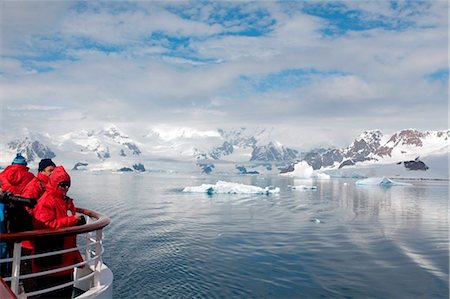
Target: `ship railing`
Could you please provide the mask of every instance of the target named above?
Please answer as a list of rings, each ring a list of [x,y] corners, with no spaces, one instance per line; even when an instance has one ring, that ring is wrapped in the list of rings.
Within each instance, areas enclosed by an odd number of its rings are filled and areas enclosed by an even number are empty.
[[[28,231],[16,233],[2,233],[0,238],[1,242],[9,243],[13,243],[12,257],[0,259],[0,267],[12,269],[6,272],[6,276],[1,277],[5,283],[9,286],[12,293],[18,298],[25,298],[43,294],[73,285],[76,286],[83,285],[84,289],[79,290],[80,295],[80,291],[100,286],[100,273],[103,265],[102,256],[104,252],[103,243],[103,228],[107,226],[110,222],[109,218],[96,212],[86,209],[80,208],[76,208],[77,214],[86,216],[87,220],[85,225],[55,229],[48,229]],[[21,274],[22,261],[63,254],[79,250],[83,256],[83,261],[73,265],[58,268],[34,273]],[[67,236],[69,235],[77,235],[77,247],[32,255],[26,255],[22,256],[22,249],[21,242],[24,240],[36,240],[52,236]],[[24,280],[29,279],[35,279],[47,275],[69,270],[74,268],[81,269],[83,274],[74,276],[74,281],[48,288],[36,290],[26,293],[23,284]]]

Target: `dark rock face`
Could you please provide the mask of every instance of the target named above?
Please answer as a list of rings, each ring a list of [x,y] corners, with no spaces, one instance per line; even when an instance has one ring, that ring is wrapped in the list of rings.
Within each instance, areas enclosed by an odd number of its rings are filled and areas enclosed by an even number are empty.
[[[145,172],[145,168],[143,164],[139,163],[138,163],[136,164],[135,164],[132,166],[135,171],[141,172]]]
[[[324,150],[316,152],[311,152],[306,154],[303,160],[304,160],[315,170],[319,169],[323,167],[327,167],[331,166],[336,162],[341,162],[344,158],[343,154],[342,154],[341,150],[335,149],[330,149],[328,150]]]
[[[404,145],[414,145],[417,147],[422,147],[423,145],[422,138],[426,137],[426,134],[418,131],[416,130],[403,130],[398,133],[394,134],[389,140],[388,143],[391,142],[395,145],[401,144]]]
[[[352,160],[346,160],[340,164],[338,168],[340,169],[341,168],[347,166],[355,165],[355,162]]]
[[[298,154],[297,150],[293,150],[284,146],[276,146],[272,141],[268,144],[263,146],[258,146],[254,147],[250,161],[275,161],[279,162],[286,161],[292,161],[296,159]]]
[[[102,130],[100,133],[107,137],[111,138],[114,142],[121,144],[130,150],[132,155],[134,155],[138,156],[141,154],[141,150],[132,142],[126,141],[124,140],[130,140],[130,138],[126,135],[120,132],[119,129],[114,126],[106,130]],[[123,154],[125,154],[124,151]],[[122,156],[122,151],[121,154]]]
[[[282,173],[286,173],[293,172],[295,169],[295,163],[293,163],[284,168],[280,170],[281,175]]]
[[[135,163],[137,164],[132,165],[132,167],[123,167],[119,169],[118,170],[118,171],[125,172],[134,172],[132,171],[140,172],[144,172],[145,170],[145,169],[144,165],[140,163]]]
[[[264,130],[255,133],[255,136],[249,136],[245,128],[233,131],[226,131],[220,128],[218,131],[225,140],[222,145],[214,147],[213,149],[207,152],[203,152],[198,150],[195,151],[195,156],[197,160],[204,159],[209,159],[218,160],[226,156],[233,154],[236,150],[236,148],[243,149],[248,149],[252,151],[251,156],[249,161],[284,162],[291,162],[298,158],[298,153],[296,150],[280,145],[275,142],[270,142],[266,144],[262,144],[257,137],[268,132]]]
[[[31,149],[38,157],[42,159],[45,158],[51,158],[49,159],[56,157],[56,156],[47,146],[42,144],[37,141],[33,141],[31,145]]]
[[[411,161],[407,161],[403,162],[403,163],[405,167],[406,168],[410,170],[420,170],[425,171],[430,168],[422,161],[418,159],[420,158],[416,158],[416,159]]]
[[[133,143],[129,143],[127,142],[123,144],[127,147],[129,148],[133,155],[139,156],[141,153],[140,149]]]
[[[16,140],[8,143],[8,147],[13,150],[17,152],[23,153],[26,158],[28,162],[35,161],[40,159],[47,158],[53,159],[51,158],[57,157],[52,150],[47,146],[43,144],[38,141],[32,141],[26,137],[24,140],[20,141],[21,140]]]
[[[370,161],[376,161],[386,156],[391,156],[394,148],[404,146],[404,145],[419,148],[424,147],[424,140],[432,133],[428,132],[422,132],[410,129],[401,131],[392,135],[387,142],[382,144],[383,136],[382,132],[378,130],[368,131],[364,132],[354,140],[352,144],[345,148],[337,149],[317,149],[305,154],[303,159],[315,170],[326,167],[333,166],[336,162],[340,163],[338,168],[353,165],[359,162]],[[427,166],[418,161],[406,161],[404,166],[410,169],[421,169],[426,170]],[[443,132],[437,132],[436,136],[445,140],[450,136],[450,130]],[[401,150],[401,153],[405,154],[407,153]]]
[[[224,156],[232,154],[234,150],[233,144],[227,141],[225,141],[221,146],[213,149],[210,154],[212,159],[220,159],[223,154]]]
[[[97,157],[102,160],[104,160],[110,158],[111,158],[110,151],[109,153],[109,148],[106,148],[106,150],[98,151],[96,151]]]
[[[307,153],[304,158],[303,160],[307,162],[314,170],[320,169],[322,166],[322,156],[321,154],[316,152],[311,152],[313,153]]]
[[[366,161],[367,157],[371,152],[371,150],[369,146],[366,141],[362,140],[354,141],[354,145],[352,149],[348,152],[348,156],[352,157],[354,161],[359,162]]]
[[[202,169],[202,173],[209,174],[212,172],[215,167],[214,164],[208,163],[198,163],[197,165]]]
[[[236,170],[237,168],[240,172],[240,174],[259,174],[259,172],[257,171],[247,171],[247,169],[243,166],[236,166]]]
[[[350,146],[346,148],[344,158],[347,158],[353,160],[353,162],[361,162],[374,159],[369,156],[377,151],[376,150],[380,148],[381,144],[381,140],[383,136],[382,132],[378,130],[372,131],[367,131],[363,133],[356,139],[354,141]]]
[[[78,162],[77,162],[72,169],[73,170],[80,170],[80,168],[84,168],[88,166],[88,163]]]
[[[341,152],[342,151],[340,151],[336,149],[333,149],[326,152],[322,155],[322,166],[325,167],[331,166],[336,162],[341,162],[343,159],[344,158]]]

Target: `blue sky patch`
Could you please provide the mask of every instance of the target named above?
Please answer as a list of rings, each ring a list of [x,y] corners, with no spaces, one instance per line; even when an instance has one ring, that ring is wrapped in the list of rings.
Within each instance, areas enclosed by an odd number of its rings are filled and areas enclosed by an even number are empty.
[[[244,86],[249,86],[256,91],[262,93],[278,90],[284,90],[296,88],[308,85],[321,79],[333,77],[349,75],[341,71],[329,70],[320,70],[312,68],[313,69],[289,69],[267,75],[263,77],[253,77],[244,75],[240,77],[240,84]]]
[[[405,19],[398,16],[390,17],[375,13],[371,13],[347,7],[346,2],[338,2],[316,3],[312,2],[304,6],[303,11],[308,14],[327,20],[329,22],[329,26],[321,31],[326,36],[339,36],[344,34],[349,31],[361,31],[379,28],[386,30],[402,31],[415,25],[410,19]],[[407,9],[404,7],[395,6],[394,11]],[[410,8],[412,15],[416,9],[414,6]]]
[[[110,14],[115,15],[121,14],[127,12],[133,12],[138,10],[138,6],[134,2],[122,1],[109,1],[105,2],[97,1],[76,1],[72,7],[73,10],[80,14],[89,12],[96,13],[106,12]]]
[[[446,82],[448,85],[449,75],[449,69],[447,68],[443,68],[432,73],[425,77],[429,80],[435,81],[439,81]]]
[[[251,4],[239,2],[234,3],[230,2],[226,2],[226,5],[219,2],[206,2],[204,1],[197,4],[198,6],[189,5],[189,9],[187,9],[183,6],[177,5],[169,6],[168,10],[173,13],[184,19],[201,22],[211,25],[221,25],[224,29],[223,35],[257,36],[262,36],[271,33],[276,22],[275,20],[267,10],[255,6]],[[212,6],[211,12],[205,17],[202,13],[202,9],[205,5]]]

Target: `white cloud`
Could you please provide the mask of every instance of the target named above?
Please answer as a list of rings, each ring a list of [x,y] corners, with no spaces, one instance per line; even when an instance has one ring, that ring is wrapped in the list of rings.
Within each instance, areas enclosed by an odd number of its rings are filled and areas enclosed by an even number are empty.
[[[285,9],[288,4],[270,2],[238,3],[247,14],[256,8],[267,10],[268,15],[259,19],[253,15],[247,22],[236,20],[211,23],[211,13],[226,15],[227,2],[207,5],[187,5],[183,7],[184,17],[165,9],[164,4],[153,2],[134,2],[135,8],[121,11],[94,10],[78,11],[71,8],[74,3],[58,2],[3,2],[2,21],[1,103],[3,107],[28,107],[28,109],[4,110],[2,117],[2,130],[19,127],[18,117],[31,126],[44,130],[61,129],[57,122],[72,122],[74,126],[86,126],[105,121],[138,127],[138,122],[150,126],[158,122],[176,126],[194,126],[206,131],[235,124],[281,126],[280,132],[290,132],[293,142],[313,143],[326,139],[339,142],[338,137],[353,136],[352,129],[367,126],[380,128],[380,117],[384,127],[406,126],[421,129],[440,129],[447,124],[447,84],[429,81],[424,77],[448,66],[448,28],[447,3],[440,1],[429,3],[419,9],[407,6],[402,10],[395,10],[386,2],[375,1],[361,2],[344,2],[349,9],[358,10],[370,20],[383,16],[413,25],[396,30],[379,27],[367,30],[347,31],[339,36],[323,36],[322,30],[330,26],[330,20],[305,14],[301,9]],[[309,83],[262,91],[241,81],[242,76],[250,78],[267,78],[272,74],[298,69],[315,70],[319,73],[337,71],[337,76],[312,76]],[[252,36],[236,34],[252,26],[264,29],[267,34]],[[184,42],[170,41],[170,37],[185,38]],[[62,107],[57,111],[33,108]],[[152,33],[161,33],[160,39],[151,39]],[[176,7],[182,3],[172,2],[169,6]],[[48,124],[41,121],[50,115]],[[303,136],[299,142],[295,134]]]

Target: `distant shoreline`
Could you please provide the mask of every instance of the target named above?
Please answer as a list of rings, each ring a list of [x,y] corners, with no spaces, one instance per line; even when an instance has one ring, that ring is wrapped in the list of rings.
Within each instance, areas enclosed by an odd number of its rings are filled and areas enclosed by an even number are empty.
[[[395,177],[388,177],[389,179],[398,180],[408,180],[425,181],[450,181],[450,178],[413,178]]]

